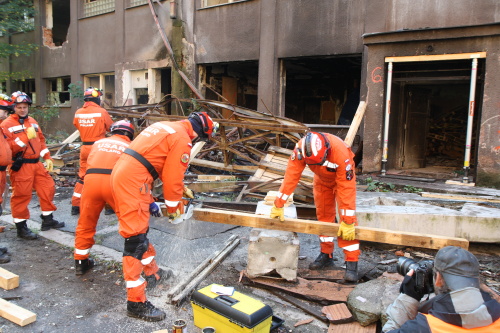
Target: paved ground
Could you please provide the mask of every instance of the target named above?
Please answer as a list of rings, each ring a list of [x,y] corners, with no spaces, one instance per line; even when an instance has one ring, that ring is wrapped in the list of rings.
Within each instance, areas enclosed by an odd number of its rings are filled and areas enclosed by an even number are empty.
[[[7,246],[12,256],[12,261],[1,266],[20,276],[20,287],[9,291],[0,290],[0,297],[22,297],[11,301],[37,314],[37,321],[22,328],[0,317],[1,332],[150,332],[171,327],[175,319],[187,319],[189,333],[201,332],[193,324],[192,309],[188,301],[177,307],[166,303],[165,293],[206,258],[219,249],[231,235],[239,235],[241,243],[208,278],[201,282],[200,287],[215,283],[233,286],[239,291],[261,300],[272,307],[275,314],[285,319],[285,332],[326,332],[328,327],[317,319],[307,325],[294,328],[293,323],[311,317],[265,291],[238,284],[240,271],[246,268],[248,236],[251,229],[213,223],[191,221],[176,225],[172,225],[161,219],[152,220],[152,227],[148,236],[157,249],[159,265],[171,268],[175,275],[170,281],[153,292],[148,292],[149,301],[167,312],[167,319],[159,323],[150,323],[126,317],[126,296],[120,264],[123,241],[117,233],[117,219],[115,215],[107,216],[102,214],[98,227],[97,244],[91,253],[98,254],[98,266],[91,272],[81,277],[74,276],[72,249],[73,236],[77,221],[75,217],[70,215],[70,199],[72,188],[58,188],[55,218],[66,223],[66,227],[58,231],[41,232],[42,237],[34,241],[26,241],[18,239],[7,208],[0,220],[0,225],[7,225],[6,231],[0,235],[0,246]],[[395,247],[380,246],[373,243],[362,244],[363,254],[360,266],[365,271],[375,268],[377,261],[388,258],[386,249],[394,251]],[[299,266],[306,267],[316,256],[319,251],[316,236],[299,234],[301,244],[300,255],[308,258],[299,262]],[[489,265],[494,265],[489,269],[498,271],[498,248],[482,247],[478,250]],[[30,206],[34,229],[38,229],[41,221],[38,203],[35,197]],[[342,253],[337,250],[335,255],[340,259],[336,264],[343,265]]]

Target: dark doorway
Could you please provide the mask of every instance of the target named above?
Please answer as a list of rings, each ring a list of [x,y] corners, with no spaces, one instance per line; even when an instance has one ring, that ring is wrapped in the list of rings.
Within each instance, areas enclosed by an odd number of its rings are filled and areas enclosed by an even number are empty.
[[[422,63],[395,63],[393,71],[393,86],[389,135],[388,169],[405,170],[402,174],[441,179],[450,179],[461,175],[464,163],[468,117],[471,61],[441,61]],[[476,109],[474,115],[472,137],[471,170],[475,165],[477,146],[477,141],[476,137],[479,111],[481,106],[482,87],[484,68],[479,65],[476,92]]]
[[[284,64],[286,72],[285,116],[304,123],[313,124],[325,124],[334,125],[338,124],[342,113],[346,115],[346,121],[343,125],[349,124],[359,103],[359,85],[361,77],[361,64],[362,60],[360,55],[345,57],[314,57],[285,59]]]

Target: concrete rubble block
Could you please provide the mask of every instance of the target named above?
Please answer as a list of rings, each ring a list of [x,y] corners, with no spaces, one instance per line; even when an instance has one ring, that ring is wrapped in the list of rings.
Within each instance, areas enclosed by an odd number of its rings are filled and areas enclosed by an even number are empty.
[[[295,281],[297,277],[298,259],[300,245],[298,237],[296,233],[290,232],[262,229],[252,229],[249,239],[248,254],[247,275],[251,278],[267,275],[271,273],[276,273],[280,276],[288,281]]]
[[[355,288],[349,295],[347,300],[347,304],[355,319],[358,322],[363,326],[367,326],[380,320],[382,316],[384,316],[387,308],[397,297],[399,293],[400,282],[392,279],[384,278],[381,278],[358,284]]]

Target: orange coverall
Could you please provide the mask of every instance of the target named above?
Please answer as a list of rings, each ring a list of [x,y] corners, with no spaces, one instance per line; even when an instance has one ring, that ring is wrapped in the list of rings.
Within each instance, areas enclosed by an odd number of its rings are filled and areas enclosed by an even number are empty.
[[[36,120],[31,117],[24,118],[24,125],[19,122],[19,115],[13,114],[6,119],[0,125],[9,143],[13,157],[20,152],[24,152],[23,158],[24,163],[19,171],[13,171],[9,169],[10,179],[13,190],[11,201],[11,209],[13,218],[15,223],[28,219],[30,217],[28,206],[32,196],[32,191],[34,188],[38,196],[43,216],[47,215],[56,210],[56,206],[52,202],[55,192],[55,185],[52,178],[39,160],[40,156],[44,159],[50,159],[50,153],[46,146],[45,138]],[[34,127],[37,134],[36,138],[29,140],[27,139],[26,129],[30,127]]]
[[[139,161],[130,155],[123,154],[114,167],[111,177],[111,181],[119,223],[119,234],[125,238],[125,245],[123,261],[124,278],[126,282],[128,300],[134,302],[146,302],[145,288],[147,284],[141,276],[142,271],[147,275],[157,274],[158,267],[154,258],[156,253],[153,245],[148,242],[146,237],[149,227],[149,206],[154,200],[151,193],[153,185],[153,177]],[[155,169],[163,183],[163,193],[167,206],[175,208],[182,198],[184,186],[183,181],[185,172],[188,166],[192,144],[192,140],[196,135],[193,130],[191,124],[187,119],[176,122],[168,122],[164,121],[155,123],[143,130],[128,147],[143,156]],[[147,248],[135,251],[135,258],[132,254],[134,247],[126,247],[129,240],[138,238],[145,239]]]
[[[110,128],[113,122],[107,111],[93,102],[87,101],[82,107],[76,111],[73,122],[74,126],[79,130],[82,142],[82,146],[80,152],[80,166],[78,175],[79,179],[76,183],[72,199],[72,206],[80,206],[80,201],[83,185],[83,180],[87,167],[87,160],[93,144],[97,140],[104,138],[106,133]]]
[[[6,186],[7,177],[6,176],[6,167],[12,163],[12,151],[9,144],[6,139],[5,135],[4,135],[2,130],[0,128],[0,206],[3,202],[3,196]],[[1,120],[0,123],[1,125]]]
[[[356,205],[356,182],[353,157],[354,155],[349,147],[338,137],[324,132],[324,134],[330,144],[330,151],[324,165],[308,165],[314,173],[313,186],[314,200],[318,220],[322,222],[334,222],[337,208],[339,209],[341,221],[357,224],[355,213]],[[294,191],[299,181],[306,164],[304,159],[299,160],[297,156],[296,148],[289,159],[284,179],[274,205],[279,208],[283,207],[287,199]],[[339,237],[338,244],[344,251],[345,261],[358,261],[360,253],[358,240],[346,241]],[[331,255],[334,249],[333,236],[320,235],[320,242],[321,252]],[[301,141],[297,146],[301,147]]]
[[[91,247],[95,244],[94,237],[99,216],[106,203],[110,205],[116,212],[115,205],[111,188],[110,175],[112,170],[118,159],[129,145],[130,139],[124,135],[115,134],[113,136],[96,141],[92,148],[87,160],[87,172],[84,177],[85,185],[82,192],[81,201],[81,209],[79,218],[75,233],[75,247],[74,256],[75,260],[83,260],[88,258]]]

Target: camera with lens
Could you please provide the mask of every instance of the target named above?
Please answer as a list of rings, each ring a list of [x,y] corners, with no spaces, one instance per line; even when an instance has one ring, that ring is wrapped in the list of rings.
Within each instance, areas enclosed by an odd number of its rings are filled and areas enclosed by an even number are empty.
[[[414,270],[413,278],[415,279],[415,290],[420,293],[424,294],[428,294],[434,292],[433,278],[433,274],[434,260],[422,260],[417,262],[412,259],[404,257],[399,257],[397,267],[397,271],[400,275],[405,276],[410,270]]]

